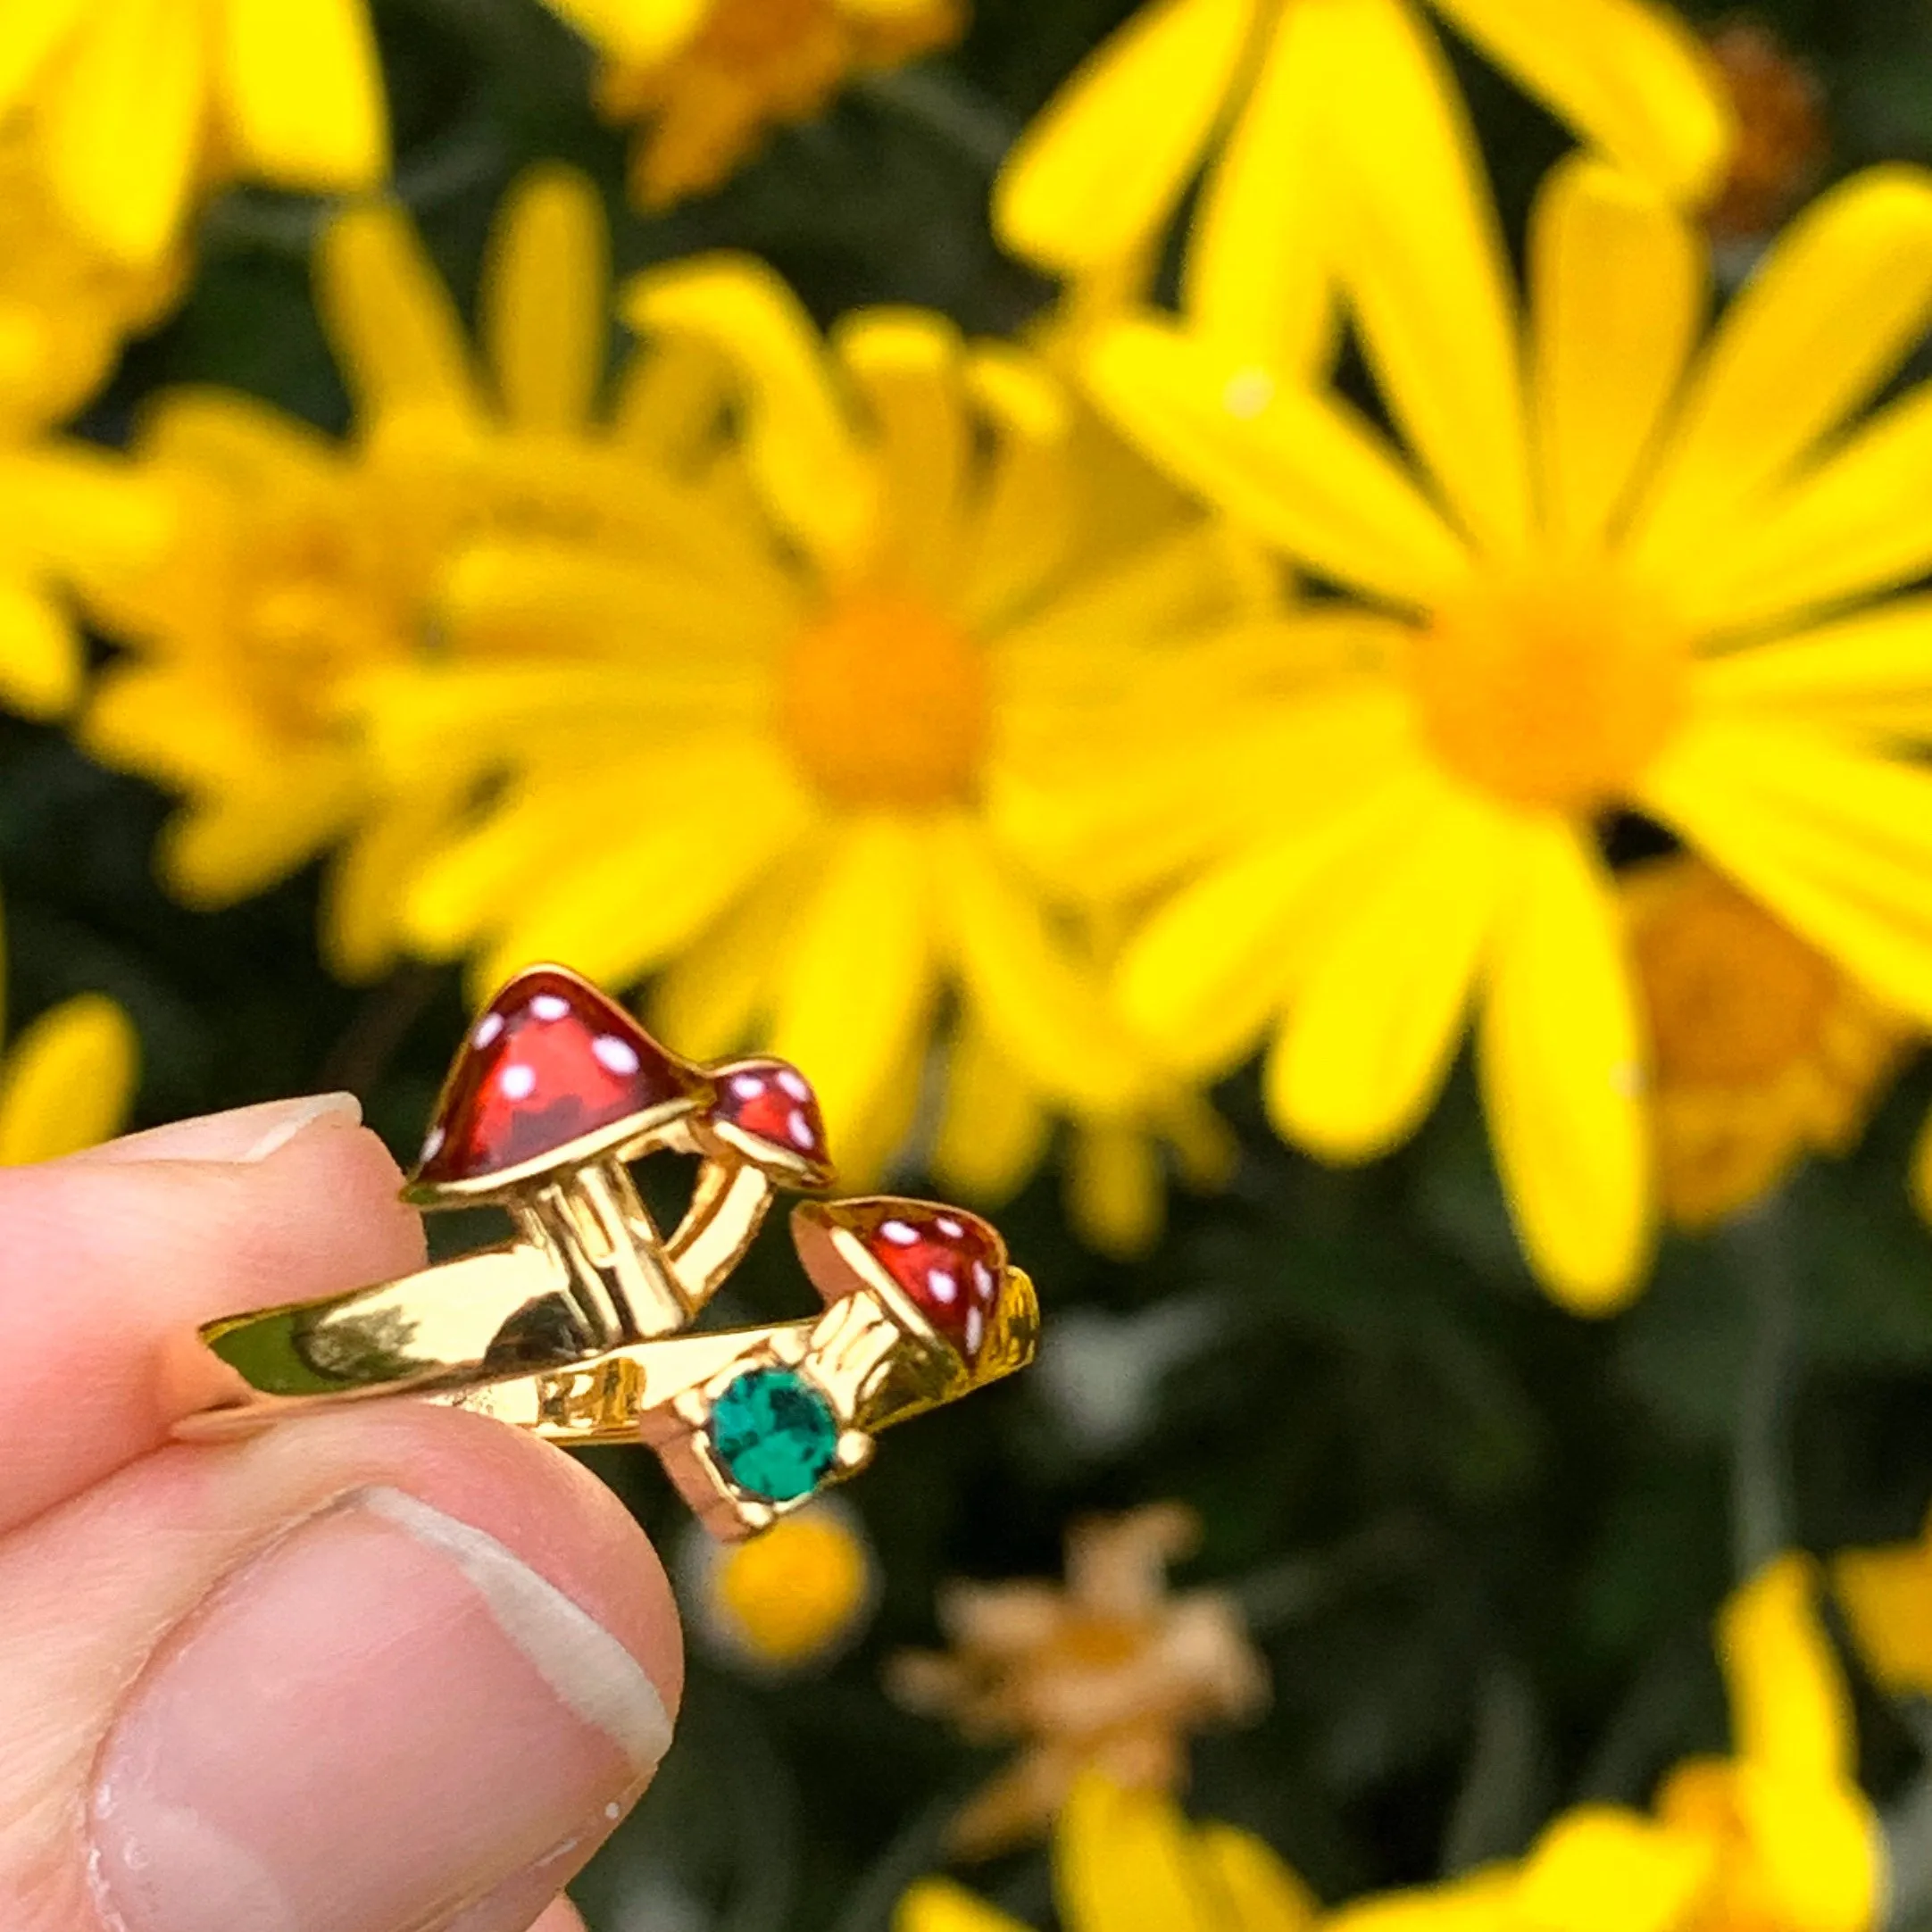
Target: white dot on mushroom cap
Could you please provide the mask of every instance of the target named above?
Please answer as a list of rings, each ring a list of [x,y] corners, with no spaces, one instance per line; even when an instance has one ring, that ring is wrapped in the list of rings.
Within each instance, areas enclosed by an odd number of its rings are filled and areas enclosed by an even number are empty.
[[[523,1062],[512,1062],[503,1069],[498,1079],[501,1093],[514,1102],[528,1098],[537,1089],[537,1075],[534,1068]]]
[[[425,1137],[421,1150],[421,1159],[425,1161],[430,1160],[440,1151],[446,1138],[444,1130],[439,1125],[431,1127]]]
[[[880,1224],[879,1231],[881,1237],[895,1245],[908,1246],[915,1244],[919,1238],[917,1231],[906,1222],[897,1220],[889,1220]]]
[[[637,1072],[640,1064],[637,1052],[630,1044],[613,1036],[599,1035],[593,1039],[591,1049],[593,1055],[600,1064],[612,1073],[627,1077]]]
[[[934,1267],[927,1271],[927,1285],[935,1300],[945,1305],[949,1305],[957,1298],[957,1278],[952,1272]]]
[[[802,1103],[808,1102],[812,1097],[811,1087],[799,1073],[788,1067],[779,1070],[776,1076],[778,1083],[783,1091],[793,1099]]]
[[[969,1308],[964,1326],[964,1340],[969,1352],[977,1352],[983,1337],[985,1326],[982,1312],[977,1305]]]
[[[485,1014],[474,1028],[471,1037],[474,1046],[479,1049],[487,1048],[503,1031],[504,1023],[501,1014],[493,1011]]]
[[[554,1021],[565,1018],[570,1012],[570,1003],[561,995],[554,994],[539,994],[533,997],[529,1005],[532,1015],[540,1021]]]
[[[802,1149],[811,1149],[816,1145],[816,1138],[810,1123],[802,1112],[795,1109],[789,1115],[787,1120],[787,1133],[794,1144]]]
[[[960,1221],[950,1216],[941,1216],[937,1219],[937,1226],[948,1238],[958,1239],[964,1237],[965,1228]]]
[[[983,1261],[975,1261],[972,1269],[972,1277],[976,1291],[980,1298],[989,1303],[995,1298],[997,1284],[992,1270]]]
[[[730,1083],[730,1090],[736,1097],[747,1101],[755,1098],[763,1092],[765,1084],[762,1076],[747,1072],[741,1072],[734,1076]]]

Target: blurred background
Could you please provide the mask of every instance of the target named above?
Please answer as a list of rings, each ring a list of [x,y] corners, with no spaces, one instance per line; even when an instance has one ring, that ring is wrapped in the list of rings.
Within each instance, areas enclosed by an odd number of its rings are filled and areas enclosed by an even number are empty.
[[[1011,396],[975,364],[974,461],[1056,392],[1081,437],[1080,302],[995,239],[995,177],[1019,134],[1134,11],[1124,0],[966,0],[840,12],[829,0],[745,0],[699,54],[670,55],[679,10],[534,0],[371,0],[389,165],[353,129],[297,129],[286,166],[229,76],[227,127],[153,134],[180,154],[175,203],[89,230],[83,115],[0,21],[0,230],[9,714],[0,722],[10,1156],[274,1095],[345,1087],[403,1161],[412,1159],[451,1050],[494,971],[554,931],[678,1046],[833,1042],[800,1057],[860,1147],[854,1182],[966,1200],[991,1213],[1040,1288],[1047,1340],[1038,1366],[895,1437],[820,1532],[744,1571],[695,1539],[648,1457],[593,1459],[669,1553],[695,1628],[692,1678],[677,1751],[575,1892],[595,1932],[875,1932],[914,1879],[946,1868],[979,1896],[1038,1927],[1053,1923],[1049,1795],[962,1845],[959,1820],[1028,1744],[1171,1789],[1195,1816],[1255,1833],[1328,1904],[1520,1858],[1551,1820],[1586,1803],[1644,1807],[1668,1767],[1733,1748],[1715,1618],[1734,1587],[1777,1553],[1910,1545],[1932,1499],[1932,1238],[1913,1203],[1914,1145],[1932,1101],[1920,1019],[1805,982],[1760,1026],[1751,970],[1786,938],[1746,934],[1670,978],[1655,1070],[1715,1085],[1742,1111],[1710,1130],[1722,1171],[1691,1182],[1648,1255],[1586,1315],[1544,1290],[1513,1226],[1467,1052],[1388,1152],[1345,1164],[1287,1144],[1262,1095],[1259,1028],[1179,1086],[1048,1085],[1055,1057],[1087,1052],[1078,1015],[1015,1071],[995,962],[863,996],[919,1010],[870,1053],[902,1091],[889,1105],[841,1070],[838,1024],[661,978],[683,949],[649,909],[734,845],[729,745],[697,829],[684,844],[650,836],[665,800],[704,781],[720,681],[751,676],[698,629],[673,679],[622,693],[570,683],[603,580],[587,562],[571,589],[488,548],[634,545],[675,519],[567,446],[527,468],[512,449],[458,510],[434,408],[390,407],[406,386],[435,391],[438,284],[495,351],[483,415],[569,435],[572,383],[546,396],[545,331],[595,334],[588,406],[793,578],[837,574],[749,482],[679,453],[721,410],[724,435],[791,421],[784,392],[718,387],[714,360],[660,382],[628,362],[689,290],[627,279],[726,249],[773,269],[821,329],[859,310],[914,308],[1012,349]],[[1921,0],[1786,0],[1747,14],[1688,8],[1743,132],[1692,225],[1711,237],[1720,290],[1747,278],[1779,223],[1856,170],[1932,160],[1932,12]],[[1911,1661],[1875,1663],[1852,1610],[1820,1597],[1856,1755],[1846,1771],[1893,1834],[1896,1917],[1924,1910],[1932,1835],[1920,1783],[1928,1727]],[[1539,182],[1576,142],[1568,121],[1438,21],[1519,259]],[[981,895],[994,909],[1045,904],[1020,975],[1052,969],[1106,1010],[1106,969],[1123,936],[1167,887],[1130,879],[1110,906],[1072,889]],[[1080,514],[1117,587],[1123,561],[1202,512],[1123,450]],[[1019,1637],[955,1580],[1068,1583],[1067,1538],[1092,1519],[1117,1520],[1075,1599],[1027,1599]],[[728,1314],[793,1313],[804,1292],[780,1231],[733,1284]],[[1185,195],[1126,293],[1166,310],[1181,302]],[[1228,613],[1283,595],[1289,565],[1260,549],[1195,601]],[[760,873],[775,904],[804,904],[832,848],[774,839]],[[1007,1661],[977,1729],[971,1676],[904,1660],[978,1635]],[[1605,815],[1602,847],[1621,875],[1673,843],[1646,821]],[[514,260],[496,222],[541,163],[554,202]],[[331,226],[356,196],[387,194],[421,246]],[[1144,717],[1069,754],[1160,758]],[[819,442],[797,428],[794,494],[837,493]],[[561,877],[575,907],[519,926],[504,904]],[[1111,675],[1086,661],[1046,677],[1100,716]],[[1345,341],[1332,379],[1367,411],[1377,387]],[[786,939],[778,925],[705,956],[712,974]],[[859,782],[829,765],[820,732],[813,781],[843,811]],[[1836,1924],[1764,1907],[1672,1922]],[[451,662],[521,680],[463,692],[433,684]],[[1893,1579],[1932,1651],[1932,1586]],[[1021,1120],[971,1081],[1037,1088]],[[315,98],[337,85],[335,42],[318,29]],[[1888,396],[1932,371],[1922,346],[1886,375]],[[844,366],[893,371],[890,330]]]

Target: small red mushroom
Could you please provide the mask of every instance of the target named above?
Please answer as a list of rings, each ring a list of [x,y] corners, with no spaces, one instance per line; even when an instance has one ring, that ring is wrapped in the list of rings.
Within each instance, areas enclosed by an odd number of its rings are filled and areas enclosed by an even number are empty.
[[[829,1187],[837,1178],[815,1092],[804,1077],[792,1063],[774,1057],[756,1057],[715,1065],[709,1070],[717,1095],[708,1114],[695,1124],[701,1139],[709,1134],[735,1153],[766,1169],[779,1183],[811,1188]]]
[[[412,1200],[431,1207],[491,1198],[612,1149],[676,1139],[678,1128],[711,1104],[713,1089],[703,1075],[664,1050],[620,1008],[580,978],[556,966],[540,966],[520,972],[500,991],[475,1023],[450,1070],[408,1191]]]
[[[877,1195],[828,1203],[803,1203],[794,1212],[795,1238],[806,1271],[828,1304],[861,1289],[881,1290],[910,1307],[919,1324],[947,1345],[971,1372],[978,1369],[988,1341],[1003,1328],[1017,1298],[1031,1299],[1023,1274],[1009,1267],[1003,1240],[990,1222],[947,1204]]]

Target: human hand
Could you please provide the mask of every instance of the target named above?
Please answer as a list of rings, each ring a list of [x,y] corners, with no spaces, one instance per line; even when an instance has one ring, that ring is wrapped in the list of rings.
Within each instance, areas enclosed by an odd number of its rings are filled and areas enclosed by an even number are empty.
[[[0,1170],[0,1923],[11,1932],[570,1932],[579,1921],[557,1895],[646,1784],[668,1742],[683,1677],[676,1615],[661,1566],[621,1505],[566,1456],[494,1423],[424,1403],[392,1403],[292,1420],[239,1445],[170,1446],[154,1367],[159,1344],[184,1322],[373,1281],[421,1264],[421,1226],[396,1200],[396,1171],[346,1095],[270,1104],[169,1127],[46,1166]]]

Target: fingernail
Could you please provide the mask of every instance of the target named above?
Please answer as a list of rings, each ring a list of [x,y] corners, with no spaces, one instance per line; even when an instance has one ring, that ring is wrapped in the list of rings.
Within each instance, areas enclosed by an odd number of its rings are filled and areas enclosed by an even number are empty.
[[[669,1746],[671,1724],[657,1686],[626,1646],[495,1538],[394,1488],[367,1488],[304,1523],[222,1583],[147,1666],[102,1748],[93,1800],[91,1872],[104,1921],[119,1932],[364,1932],[436,1926],[524,1875],[549,1868],[553,1893],[613,1821]]]
[[[246,1163],[264,1161],[307,1128],[323,1123],[351,1128],[362,1122],[361,1104],[354,1095],[341,1091],[259,1103],[172,1123],[110,1142],[75,1157],[81,1160],[139,1162],[201,1161]]]

